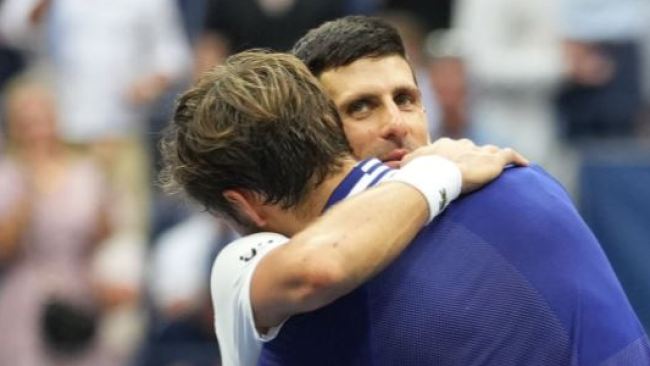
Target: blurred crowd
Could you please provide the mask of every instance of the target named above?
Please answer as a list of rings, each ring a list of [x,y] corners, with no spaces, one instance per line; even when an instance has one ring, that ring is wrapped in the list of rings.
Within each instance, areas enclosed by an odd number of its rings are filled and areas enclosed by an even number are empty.
[[[286,51],[307,30],[327,20],[350,14],[380,15],[401,30],[426,106],[431,137],[469,137],[480,143],[514,147],[555,175],[578,201],[587,189],[582,171],[595,146],[647,146],[650,135],[650,2],[644,0],[197,0],[0,0],[0,327],[5,335],[0,345],[0,364],[20,366],[67,365],[219,365],[207,285],[212,259],[236,234],[227,226],[198,208],[162,193],[155,183],[159,163],[156,142],[170,115],[175,95],[198,76],[236,51],[257,47]],[[644,198],[650,196],[650,173],[645,173],[646,180]],[[650,161],[633,154],[636,162],[650,168]]]

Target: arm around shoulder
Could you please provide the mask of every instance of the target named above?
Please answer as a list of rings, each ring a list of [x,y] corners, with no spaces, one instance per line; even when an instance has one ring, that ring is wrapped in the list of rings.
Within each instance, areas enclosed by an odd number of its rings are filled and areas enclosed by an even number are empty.
[[[415,160],[440,163],[434,171],[443,176],[450,175],[453,179],[431,180],[434,175],[425,174],[418,180],[413,172],[403,167],[404,173],[398,172],[389,181],[338,204],[304,230],[293,237],[287,244],[277,248],[262,258],[253,275],[250,294],[256,327],[263,331],[282,322],[292,315],[314,310],[326,305],[353,290],[382,270],[394,260],[410,242],[424,225],[442,209],[448,202],[440,203],[440,189],[449,191],[449,201],[457,197],[460,192],[461,178],[457,167],[448,161],[440,162],[439,157],[427,156]],[[413,163],[412,169],[420,170],[423,166]]]

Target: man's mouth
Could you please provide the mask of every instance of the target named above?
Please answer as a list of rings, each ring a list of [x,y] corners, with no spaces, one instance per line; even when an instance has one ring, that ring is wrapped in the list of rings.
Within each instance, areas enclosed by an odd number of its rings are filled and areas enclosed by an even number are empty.
[[[400,163],[403,158],[409,151],[406,149],[399,148],[401,149],[395,149],[390,152],[381,158],[382,162],[392,168],[399,168],[400,164]]]

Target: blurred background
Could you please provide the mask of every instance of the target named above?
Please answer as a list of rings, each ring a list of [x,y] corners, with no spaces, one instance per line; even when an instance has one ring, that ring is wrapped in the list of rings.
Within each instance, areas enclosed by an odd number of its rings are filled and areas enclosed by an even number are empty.
[[[565,186],[601,242],[642,321],[650,330],[650,2],[644,0],[97,0],[0,0],[0,327],[4,335],[0,347],[0,365],[27,366],[60,365],[220,365],[213,328],[208,283],[212,258],[237,234],[199,209],[162,194],[154,181],[160,165],[155,143],[171,114],[175,95],[200,74],[233,53],[253,46],[285,51],[307,30],[327,20],[350,14],[380,15],[396,26],[403,36],[425,100],[431,137],[469,137],[478,142],[514,147],[551,172]]]

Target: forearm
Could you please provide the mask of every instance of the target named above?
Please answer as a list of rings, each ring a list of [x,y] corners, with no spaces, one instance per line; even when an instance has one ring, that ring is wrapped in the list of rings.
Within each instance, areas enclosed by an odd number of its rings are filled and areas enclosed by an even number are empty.
[[[25,202],[21,202],[12,212],[0,220],[0,261],[4,261],[12,257],[16,251],[21,237],[26,229],[29,216],[29,205]]]
[[[379,272],[393,261],[409,243],[428,218],[429,210],[426,198],[420,191],[404,183],[393,182],[380,185],[334,206],[315,222],[264,257],[255,271],[251,287],[251,299],[256,325],[262,333],[293,315],[318,309],[348,293]]]
[[[496,178],[508,164],[527,165],[527,160],[512,149],[500,149],[494,146],[477,147],[469,141],[442,139],[431,145],[418,149],[407,156],[401,169],[394,172],[378,186],[333,206],[326,214],[297,234],[287,243],[276,248],[261,259],[252,279],[250,296],[257,326],[262,330],[279,324],[290,316],[322,307],[351,291],[375,275],[397,258],[424,225],[432,219],[463,191],[470,192]],[[447,158],[436,157],[431,154],[443,155]]]
[[[415,236],[425,223],[428,217],[428,207],[426,199],[419,191],[406,184],[396,182],[381,185],[359,196],[346,200],[344,204],[333,207],[329,212],[308,228],[293,238],[289,245],[307,245],[311,248],[304,260],[318,268],[328,268],[310,280],[318,287],[314,292],[314,296],[304,303],[302,311],[309,311],[320,307],[351,291],[381,271],[399,255]],[[319,275],[324,277],[319,282]]]
[[[11,257],[15,251],[17,244],[19,236],[19,231],[16,227],[11,224],[7,222],[0,222],[0,262],[3,262]]]
[[[306,249],[304,258],[298,257],[303,264],[313,268],[313,272],[306,271],[307,296],[300,306],[306,306],[307,310],[323,306],[365,282],[395,260],[423,226],[430,221],[452,200],[460,193],[461,175],[457,166],[446,159],[430,156],[425,156],[413,160],[400,170],[394,172],[377,187],[345,201],[334,207],[324,216],[292,239],[290,243]]]

